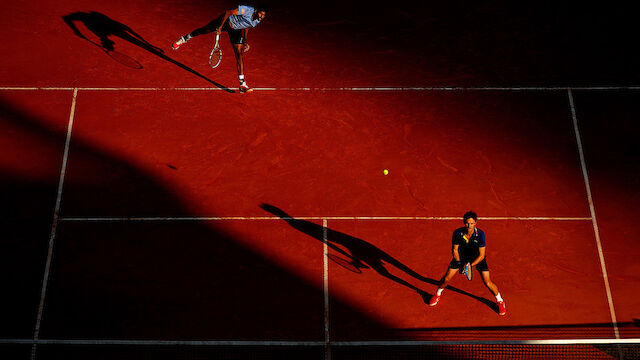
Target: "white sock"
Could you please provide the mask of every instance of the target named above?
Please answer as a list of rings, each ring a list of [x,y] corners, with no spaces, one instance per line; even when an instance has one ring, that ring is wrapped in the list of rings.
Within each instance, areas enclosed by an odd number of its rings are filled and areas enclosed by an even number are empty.
[[[499,292],[495,297],[496,297],[497,302],[502,302],[503,300]]]
[[[441,295],[444,289],[445,288],[438,288],[436,293],[439,297]]]
[[[239,75],[239,80],[240,84],[242,84],[246,81],[245,80],[243,73],[242,75]]]

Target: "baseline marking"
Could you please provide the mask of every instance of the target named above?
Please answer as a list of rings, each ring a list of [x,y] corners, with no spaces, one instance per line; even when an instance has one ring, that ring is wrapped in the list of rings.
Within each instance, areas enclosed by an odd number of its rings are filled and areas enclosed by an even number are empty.
[[[640,86],[596,86],[574,87],[561,86],[555,87],[529,87],[525,86],[505,87],[496,86],[478,87],[448,86],[420,86],[416,87],[326,87],[322,88],[306,87],[263,87],[253,88],[257,91],[366,91],[566,91],[567,89],[580,90],[593,90],[597,91],[608,90],[640,90]],[[63,90],[102,91],[227,91],[223,88],[201,87],[79,87],[75,88],[71,87],[12,87],[0,87],[0,90],[11,91]]]
[[[400,216],[396,217],[390,216],[319,216],[281,217],[258,216],[254,217],[232,216],[226,217],[62,217],[58,221],[71,222],[136,222],[191,221],[219,221],[242,220],[327,220],[422,220],[443,221],[460,220],[461,216],[431,217],[409,216]],[[507,220],[522,221],[592,221],[592,217],[479,217],[478,220],[501,221]]]

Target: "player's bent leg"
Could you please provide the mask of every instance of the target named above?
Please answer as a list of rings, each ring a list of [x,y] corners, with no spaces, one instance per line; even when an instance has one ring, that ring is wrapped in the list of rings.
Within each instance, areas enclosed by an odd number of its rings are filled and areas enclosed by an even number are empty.
[[[491,281],[490,275],[489,271],[480,271],[483,282],[487,288],[491,291],[494,296],[498,294],[499,292],[496,284]]]
[[[483,281],[485,285],[492,293],[496,297],[496,301],[498,306],[498,311],[499,315],[506,315],[506,306],[504,300],[503,300],[496,284],[492,282],[490,276],[489,271],[481,271],[481,276]]]
[[[213,32],[217,30],[220,26],[222,20],[222,16],[213,20],[204,26],[200,28],[193,30],[188,36],[193,37],[208,34]]]
[[[219,27],[222,20],[222,16],[213,20],[206,25],[200,28],[198,28],[186,35],[182,36],[172,44],[173,50],[177,50],[188,41],[193,37],[208,34],[214,32]]]
[[[441,295],[443,291],[446,287],[449,281],[456,275],[457,269],[453,269],[449,268],[441,280],[438,288],[435,295],[433,295],[429,302],[428,306],[435,306],[439,302]]]
[[[450,280],[454,277],[458,271],[459,270],[455,269],[449,268],[446,273],[444,277],[441,279],[441,283],[440,287],[442,288],[446,287],[446,286]]]

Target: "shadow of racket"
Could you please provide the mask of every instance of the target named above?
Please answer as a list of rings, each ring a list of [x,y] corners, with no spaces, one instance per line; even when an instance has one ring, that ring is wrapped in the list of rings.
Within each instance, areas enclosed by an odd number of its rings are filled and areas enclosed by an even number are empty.
[[[134,69],[141,69],[144,67],[138,61],[127,55],[122,53],[115,50],[110,50],[99,44],[87,38],[86,40],[100,48],[102,50],[110,57],[117,62],[127,67]]]
[[[125,54],[115,51],[109,51],[105,49],[106,52],[108,56],[109,56],[113,59],[121,64],[133,69],[142,69],[143,67],[138,61],[132,58]]]
[[[362,268],[369,268],[368,266],[359,262],[356,263],[354,260],[349,260],[333,254],[327,254],[327,257],[334,262],[340,266],[346,269],[355,273],[362,273],[361,267]]]

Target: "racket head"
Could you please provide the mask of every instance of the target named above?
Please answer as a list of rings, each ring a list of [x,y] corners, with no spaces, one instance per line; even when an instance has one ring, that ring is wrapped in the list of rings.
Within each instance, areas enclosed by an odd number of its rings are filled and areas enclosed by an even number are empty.
[[[214,48],[211,53],[209,57],[209,64],[212,68],[216,68],[221,63],[222,57],[222,53],[221,49],[217,48]]]
[[[333,254],[327,254],[328,258],[333,261],[340,266],[346,269],[355,273],[362,273],[362,271],[355,265],[354,264],[352,260],[349,260]]]
[[[472,267],[470,264],[471,263],[466,263],[465,267],[465,271],[464,272],[468,280],[471,281],[473,276],[473,272]]]
[[[133,69],[142,69],[143,67],[138,61],[129,56],[114,50],[105,52],[113,59],[121,64]]]
[[[220,49],[219,42],[220,35],[216,33],[215,43],[209,57],[209,64],[212,68],[216,68],[221,62],[222,58],[222,50]]]

